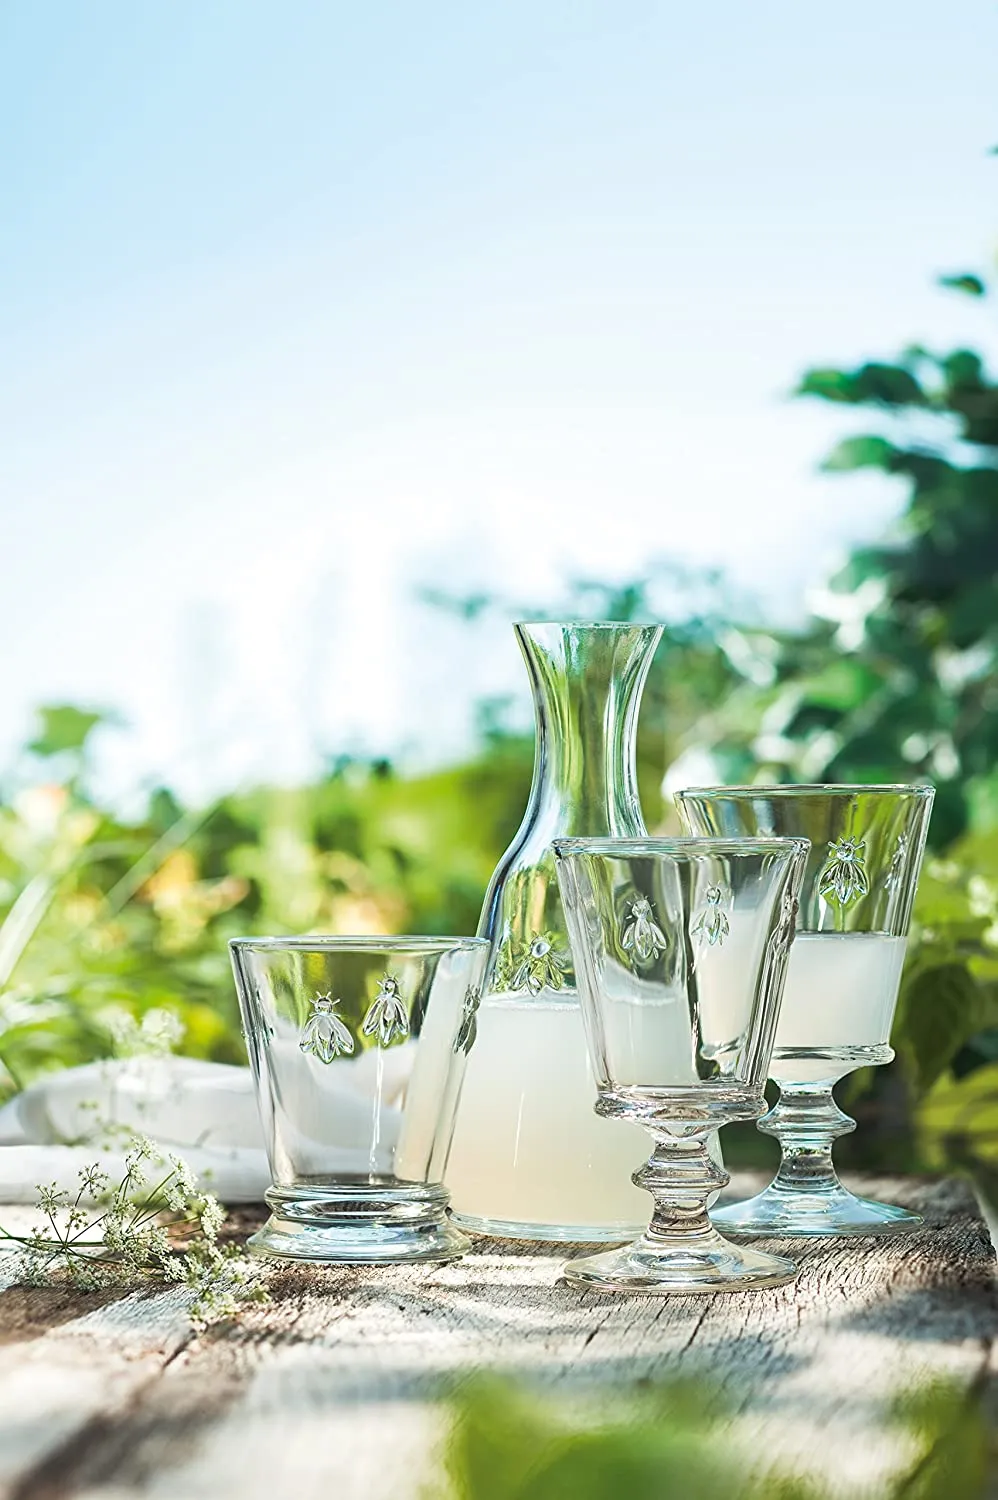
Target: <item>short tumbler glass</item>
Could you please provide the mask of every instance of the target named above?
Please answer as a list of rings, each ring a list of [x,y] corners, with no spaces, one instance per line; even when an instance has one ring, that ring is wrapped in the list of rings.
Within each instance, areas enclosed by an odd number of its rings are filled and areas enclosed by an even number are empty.
[[[553,842],[591,1061],[598,1088],[597,1114],[644,1125],[655,1141],[651,1158],[631,1179],[652,1194],[654,1208],[648,1232],[621,1249],[568,1262],[566,1280],[599,1289],[682,1294],[780,1285],[795,1274],[791,1261],[726,1242],[707,1217],[707,1201],[729,1178],[708,1152],[708,1139],[723,1124],[760,1115],[807,847],[806,840],[646,840],[566,839]]]
[[[889,1062],[894,1055],[889,1044],[911,914],[934,795],[930,786],[789,786],[692,789],[677,794],[684,829],[697,835],[728,836],[798,835],[810,838],[811,848],[770,1073],[780,1090],[779,1101],[759,1123],[759,1129],[778,1138],[782,1160],[773,1184],[753,1199],[713,1211],[714,1220],[732,1233],[787,1236],[864,1235],[915,1229],[922,1219],[905,1209],[858,1197],[841,1186],[831,1161],[834,1138],[855,1130],[855,1122],[838,1108],[831,1095],[835,1082],[855,1069]]]
[[[450,1222],[443,1172],[488,950],[485,939],[381,936],[236,939],[229,946],[273,1179],[266,1196],[273,1214],[249,1244],[259,1252],[292,1259],[357,1262],[445,1260],[461,1254],[469,1242]]]

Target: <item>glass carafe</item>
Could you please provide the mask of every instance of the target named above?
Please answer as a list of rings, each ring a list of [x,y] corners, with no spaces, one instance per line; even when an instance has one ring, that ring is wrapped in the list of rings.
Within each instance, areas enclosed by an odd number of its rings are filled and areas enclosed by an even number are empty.
[[[640,697],[662,627],[649,625],[531,623],[514,626],[535,696],[536,737],[533,782],[523,823],[495,870],[485,900],[478,933],[492,941],[483,994],[466,1032],[467,1066],[445,1178],[457,1222],[479,1232],[517,1237],[585,1241],[626,1239],[641,1231],[646,1216],[644,1194],[629,1179],[648,1154],[641,1126],[599,1118],[593,1111],[598,1092],[590,1070],[567,933],[556,876],[552,839],[565,836],[641,837],[645,833],[636,780],[636,732]]]

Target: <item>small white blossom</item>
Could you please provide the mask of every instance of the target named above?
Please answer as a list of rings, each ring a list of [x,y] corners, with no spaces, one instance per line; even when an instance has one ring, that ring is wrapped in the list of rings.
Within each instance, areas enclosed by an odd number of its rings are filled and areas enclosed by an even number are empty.
[[[53,1215],[61,1208],[65,1207],[68,1201],[68,1196],[64,1190],[60,1190],[55,1182],[45,1186],[39,1186],[37,1190],[39,1207],[48,1215]]]
[[[107,1190],[110,1184],[110,1180],[107,1174],[95,1163],[82,1168],[79,1174],[81,1192],[96,1200],[100,1199]]]
[[[185,1159],[172,1153],[167,1156],[167,1161],[171,1169],[171,1174],[163,1189],[163,1196],[168,1207],[175,1212],[183,1212],[187,1210],[191,1199],[197,1195],[198,1189],[197,1180],[193,1171]]]
[[[224,1221],[225,1213],[217,1199],[211,1195],[207,1195],[203,1201],[200,1211],[200,1223],[202,1232],[207,1240],[215,1241]]]

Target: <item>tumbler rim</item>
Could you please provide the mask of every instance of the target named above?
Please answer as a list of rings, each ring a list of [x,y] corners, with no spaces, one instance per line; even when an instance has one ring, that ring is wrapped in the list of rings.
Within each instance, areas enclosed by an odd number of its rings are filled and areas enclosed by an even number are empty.
[[[238,951],[282,951],[383,952],[390,951],[414,954],[430,955],[456,951],[477,951],[489,946],[489,939],[470,936],[444,936],[399,934],[367,934],[357,935],[335,934],[303,934],[283,937],[266,936],[231,938],[228,943],[229,948]]]
[[[603,856],[687,856],[725,854],[808,853],[812,842],[806,837],[797,835],[746,837],[725,836],[662,838],[650,836],[621,839],[608,836],[559,838],[551,841],[557,857],[587,853]]]
[[[905,795],[923,798],[934,796],[936,788],[932,783],[791,783],[781,784],[694,786],[675,791],[677,801],[687,797],[726,796],[741,800],[763,797],[810,795]]]

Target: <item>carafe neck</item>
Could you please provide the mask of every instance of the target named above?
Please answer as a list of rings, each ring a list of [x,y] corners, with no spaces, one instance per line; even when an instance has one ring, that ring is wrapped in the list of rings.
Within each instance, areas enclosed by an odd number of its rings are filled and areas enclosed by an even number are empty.
[[[514,627],[531,681],[535,707],[536,737],[531,812],[564,835],[636,837],[644,831],[636,776],[636,732],[641,695],[662,627],[624,624],[581,625],[525,622]]]

